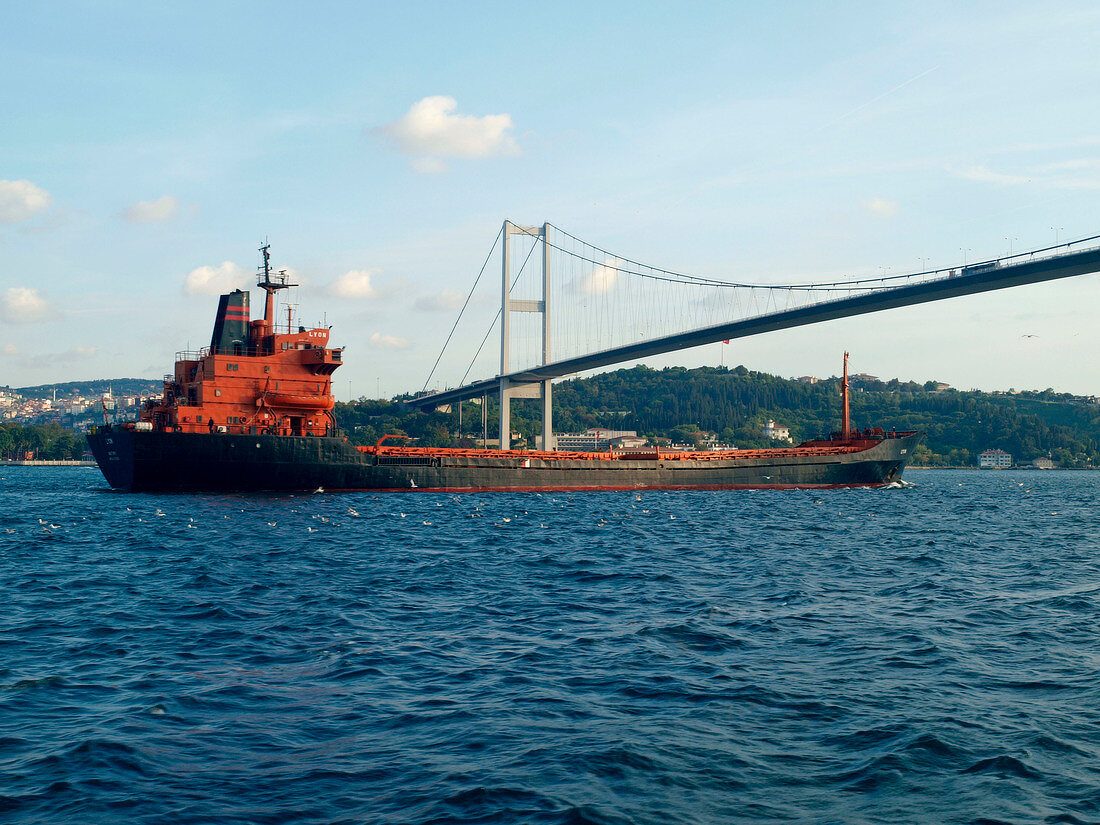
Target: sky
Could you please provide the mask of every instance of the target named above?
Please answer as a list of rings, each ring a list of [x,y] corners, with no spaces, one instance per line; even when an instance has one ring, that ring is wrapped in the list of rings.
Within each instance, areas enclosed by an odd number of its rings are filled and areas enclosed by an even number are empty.
[[[304,322],[332,325],[332,344],[346,347],[345,364],[333,378],[338,398],[387,396],[421,389],[503,220],[554,225],[629,259],[717,279],[777,283],[835,280],[950,266],[1100,233],[1100,8],[1091,3],[559,3],[534,7],[500,4],[97,2],[6,4],[0,40],[0,385],[22,386],[114,377],[159,377],[171,371],[175,351],[208,344],[218,294],[251,281],[265,237],[276,264],[302,284],[292,297]],[[846,348],[855,372],[984,389],[1045,389],[1100,395],[1100,276],[1090,275],[710,345],[649,360],[652,366],[725,363],[788,376],[837,374]],[[476,296],[431,386],[457,385],[499,303],[499,262]],[[494,375],[490,356],[470,379]]]

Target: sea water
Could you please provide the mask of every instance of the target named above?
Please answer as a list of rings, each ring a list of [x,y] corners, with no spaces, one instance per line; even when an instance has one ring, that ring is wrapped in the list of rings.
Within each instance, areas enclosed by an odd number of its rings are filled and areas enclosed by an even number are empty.
[[[1080,823],[1100,821],[1100,473],[910,471],[901,490],[485,494],[152,495],[112,493],[95,469],[8,467],[0,477],[0,822],[67,823]]]

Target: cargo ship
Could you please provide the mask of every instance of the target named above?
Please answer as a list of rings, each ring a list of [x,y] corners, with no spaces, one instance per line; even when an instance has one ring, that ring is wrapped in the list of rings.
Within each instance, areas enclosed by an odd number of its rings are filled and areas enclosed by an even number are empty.
[[[708,451],[670,451],[656,447],[630,451],[580,452],[497,449],[424,448],[386,443],[385,436],[372,446],[354,446],[341,434],[333,414],[332,375],[343,362],[343,349],[330,347],[330,328],[295,327],[289,304],[285,324],[275,322],[275,295],[292,285],[285,271],[272,271],[269,246],[264,245],[257,283],[266,295],[263,319],[251,319],[249,291],[237,290],[221,295],[210,345],[200,351],[176,353],[174,373],[166,377],[162,396],[144,401],[136,421],[98,427],[87,435],[90,448],[109,485],[123,491],[277,491],[400,490],[465,492],[488,491],[693,490],[875,487],[897,483],[922,434],[874,429],[852,430],[848,409],[847,353],[845,357],[841,429],[828,437],[785,448]]]

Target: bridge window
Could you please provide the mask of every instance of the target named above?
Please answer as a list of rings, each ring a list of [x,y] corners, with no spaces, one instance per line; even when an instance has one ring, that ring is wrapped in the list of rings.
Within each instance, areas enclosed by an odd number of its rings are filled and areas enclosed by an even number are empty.
[[[203,415],[197,415],[196,418],[196,422],[199,423],[203,423]]]
[[[216,397],[220,397],[222,394],[222,393],[220,389],[216,389],[215,391],[215,395]]]

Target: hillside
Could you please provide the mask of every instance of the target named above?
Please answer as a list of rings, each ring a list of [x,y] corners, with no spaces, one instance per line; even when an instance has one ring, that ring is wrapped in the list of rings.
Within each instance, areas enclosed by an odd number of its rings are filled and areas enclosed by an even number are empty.
[[[736,367],[668,368],[656,370],[641,366],[554,384],[555,431],[574,432],[596,426],[637,431],[652,438],[668,438],[681,443],[699,438],[703,432],[715,432],[721,440],[743,447],[768,445],[760,430],[769,418],[788,426],[796,442],[828,433],[839,428],[840,410],[839,378],[832,378],[811,384]],[[928,436],[916,463],[974,465],[977,453],[992,448],[1007,450],[1020,462],[1049,454],[1066,466],[1100,465],[1100,405],[1049,391],[1009,394],[935,389],[935,381],[922,384],[895,380],[854,383],[851,406],[854,427],[877,426],[925,431]],[[457,413],[405,413],[392,401],[360,401],[353,405],[338,404],[338,418],[363,444],[386,432],[403,431],[430,446],[451,443],[456,437]],[[539,424],[536,402],[513,402],[513,430],[532,443]],[[481,406],[468,401],[463,408],[465,434],[481,434]],[[496,402],[489,400],[489,435],[496,431]]]

